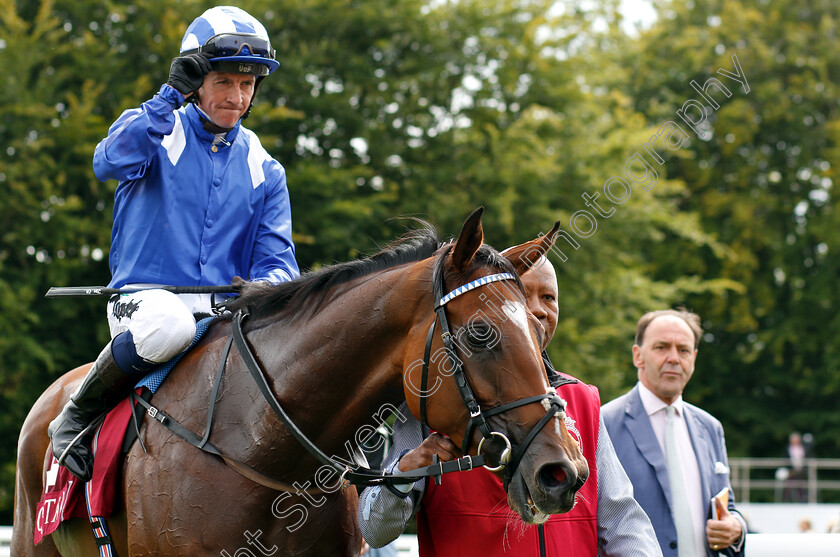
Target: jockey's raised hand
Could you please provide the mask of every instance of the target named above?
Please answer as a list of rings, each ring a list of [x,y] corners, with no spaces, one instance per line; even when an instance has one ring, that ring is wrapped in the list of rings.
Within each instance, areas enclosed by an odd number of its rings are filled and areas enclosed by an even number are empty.
[[[178,91],[187,98],[194,93],[203,85],[205,76],[213,69],[208,59],[205,55],[194,53],[174,58],[171,63],[169,77],[167,83]]]

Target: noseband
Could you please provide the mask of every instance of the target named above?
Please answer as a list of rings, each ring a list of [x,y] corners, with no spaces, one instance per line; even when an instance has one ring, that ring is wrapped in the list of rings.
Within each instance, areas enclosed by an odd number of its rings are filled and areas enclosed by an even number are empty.
[[[476,452],[481,455],[484,442],[496,437],[502,441],[505,446],[496,466],[484,465],[489,471],[498,471],[504,469],[504,485],[505,490],[532,440],[552,417],[556,416],[560,417],[565,412],[566,402],[553,391],[521,399],[498,406],[488,410],[481,410],[462,365],[462,360],[458,357],[456,345],[446,316],[445,305],[462,294],[489,283],[507,280],[517,280],[513,274],[504,273],[485,276],[459,287],[444,296],[443,262],[450,250],[446,250],[436,261],[433,275],[436,318],[432,322],[426,340],[422,370],[420,405],[420,420],[424,427],[428,428],[426,404],[428,377],[431,349],[436,323],[440,322],[441,336],[458,392],[470,416],[466,428],[461,451],[465,456],[469,451],[473,432],[477,427],[482,436]],[[491,430],[486,419],[503,413],[509,410],[536,402],[542,402],[547,411],[541,420],[533,427],[520,445],[513,447],[506,434]]]

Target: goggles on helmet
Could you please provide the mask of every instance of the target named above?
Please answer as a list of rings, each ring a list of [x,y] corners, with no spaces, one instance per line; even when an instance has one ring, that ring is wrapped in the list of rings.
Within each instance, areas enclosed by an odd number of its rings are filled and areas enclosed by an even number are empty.
[[[221,72],[246,74],[253,75],[258,77],[262,76],[266,76],[270,74],[270,70],[268,66],[264,64],[245,61],[241,61],[234,59],[229,59],[218,61],[215,59],[209,59],[214,70]]]
[[[240,55],[245,48],[249,55],[267,58],[275,60],[275,50],[271,48],[268,41],[258,36],[250,34],[221,34],[212,37],[203,45],[189,52],[194,52],[206,54],[212,57],[234,57]]]

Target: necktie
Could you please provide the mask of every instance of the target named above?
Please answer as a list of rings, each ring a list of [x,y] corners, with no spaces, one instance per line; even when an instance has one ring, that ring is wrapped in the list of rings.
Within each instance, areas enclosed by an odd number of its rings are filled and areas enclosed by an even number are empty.
[[[688,503],[687,494],[683,477],[680,459],[676,442],[675,425],[676,419],[674,406],[666,406],[666,412],[667,416],[665,442],[666,454],[666,460],[672,496],[672,511],[678,538],[678,557],[695,557],[695,543],[691,512]]]

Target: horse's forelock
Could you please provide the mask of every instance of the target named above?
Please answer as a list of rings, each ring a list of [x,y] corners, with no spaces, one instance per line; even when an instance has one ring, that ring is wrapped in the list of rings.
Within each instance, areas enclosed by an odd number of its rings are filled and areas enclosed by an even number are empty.
[[[474,257],[468,273],[472,273],[483,267],[489,267],[501,273],[509,273],[513,275],[520,290],[524,293],[524,289],[517,271],[511,262],[499,252],[491,246],[483,244]]]

